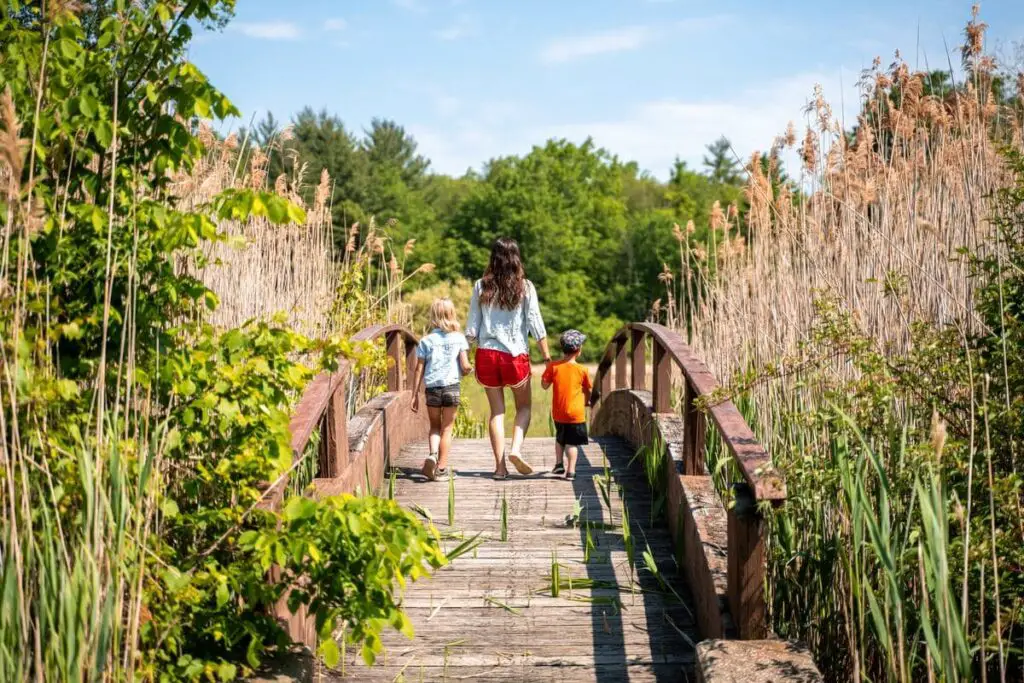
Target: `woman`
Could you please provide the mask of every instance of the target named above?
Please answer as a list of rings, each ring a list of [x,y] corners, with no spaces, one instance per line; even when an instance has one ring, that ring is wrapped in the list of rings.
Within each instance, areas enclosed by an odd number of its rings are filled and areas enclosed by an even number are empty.
[[[474,284],[465,336],[477,340],[476,365],[477,380],[484,386],[490,407],[489,434],[496,464],[494,479],[505,479],[507,475],[504,426],[505,401],[504,388],[511,387],[516,407],[515,423],[511,447],[506,456],[521,474],[530,474],[534,469],[522,458],[521,449],[531,418],[531,372],[528,337],[532,335],[538,344],[545,362],[551,362],[546,333],[534,286],[525,276],[518,244],[511,238],[498,238],[492,247],[489,264],[482,278]]]

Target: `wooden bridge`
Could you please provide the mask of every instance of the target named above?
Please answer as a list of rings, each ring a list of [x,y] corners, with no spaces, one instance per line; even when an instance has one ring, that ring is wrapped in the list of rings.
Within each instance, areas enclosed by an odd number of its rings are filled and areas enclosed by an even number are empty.
[[[820,681],[809,655],[797,646],[771,637],[764,591],[765,533],[762,510],[785,503],[786,485],[734,404],[718,395],[717,380],[676,333],[657,324],[633,323],[620,330],[609,344],[597,370],[591,420],[594,442],[582,451],[574,483],[552,475],[554,439],[527,439],[522,454],[537,468],[534,475],[493,481],[493,458],[487,440],[456,440],[450,458],[455,480],[430,482],[420,475],[428,430],[425,411],[411,412],[416,336],[395,325],[371,327],[354,336],[354,341],[383,341],[388,355],[387,390],[351,412],[348,405],[358,402],[348,366],[316,378],[307,389],[292,420],[293,449],[298,459],[315,443],[318,459],[311,479],[314,495],[370,492],[389,495],[433,521],[449,547],[479,534],[477,549],[408,588],[403,603],[416,629],[413,640],[392,632],[385,639],[386,653],[373,668],[365,667],[352,647],[337,670],[321,672],[319,680],[391,681],[486,680],[553,681]],[[304,613],[292,615],[282,603],[278,616],[287,620],[293,640],[315,648],[315,631]],[[709,455],[731,459],[716,481],[705,470]],[[284,482],[267,494],[266,505],[279,506],[290,487]]]

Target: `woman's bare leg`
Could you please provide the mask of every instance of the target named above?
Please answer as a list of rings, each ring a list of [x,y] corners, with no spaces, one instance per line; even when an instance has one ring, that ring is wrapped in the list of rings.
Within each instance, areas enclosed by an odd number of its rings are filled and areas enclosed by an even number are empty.
[[[531,384],[533,380],[529,377],[521,385],[512,389],[516,407],[515,421],[512,442],[509,454],[509,458],[520,474],[529,474],[533,472],[532,466],[521,457],[521,449],[531,420],[532,402]]]
[[[525,382],[518,387],[512,388],[516,409],[515,422],[510,453],[519,454],[531,421],[532,411],[532,378],[528,378]]]
[[[503,388],[484,388],[489,403],[490,415],[488,430],[495,461],[495,473],[499,475],[508,474],[503,458],[505,436],[504,432],[505,400]]]
[[[448,464],[448,457],[451,447],[453,436],[453,429],[458,407],[446,407],[441,409],[441,415],[440,436],[438,466],[441,470],[447,468]]]

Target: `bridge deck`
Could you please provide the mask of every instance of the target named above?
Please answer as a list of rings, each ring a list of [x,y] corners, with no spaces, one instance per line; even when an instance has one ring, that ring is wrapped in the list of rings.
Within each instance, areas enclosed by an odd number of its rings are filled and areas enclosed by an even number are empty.
[[[539,472],[528,478],[514,476],[503,482],[492,481],[493,458],[486,440],[460,440],[453,446],[452,463],[456,472],[454,525],[447,526],[449,489],[446,481],[428,482],[418,473],[427,448],[425,442],[408,446],[394,464],[399,470],[394,495],[406,506],[418,505],[428,511],[443,534],[468,537],[480,531],[487,540],[473,553],[463,556],[431,578],[409,586],[404,602],[417,632],[412,642],[393,632],[385,636],[386,653],[371,670],[363,666],[357,652],[347,652],[346,677],[353,680],[395,681],[486,680],[559,681],[679,681],[691,678],[697,632],[689,608],[661,587],[655,576],[644,568],[643,550],[649,546],[663,575],[685,600],[666,526],[660,519],[651,527],[651,495],[639,463],[627,467],[634,451],[621,440],[603,439],[584,449],[572,484],[547,473],[554,461],[553,439],[529,439],[523,453]],[[586,530],[567,522],[577,502],[582,508],[580,518],[612,527],[590,529],[593,548],[589,562],[585,562]],[[630,570],[621,527],[623,504],[627,509],[635,547],[634,571]],[[612,475],[611,514],[601,494],[605,451]],[[551,565],[556,554],[563,583],[558,597],[551,597]],[[507,506],[507,542],[501,542],[502,498]],[[445,544],[450,549],[460,541],[446,537]]]

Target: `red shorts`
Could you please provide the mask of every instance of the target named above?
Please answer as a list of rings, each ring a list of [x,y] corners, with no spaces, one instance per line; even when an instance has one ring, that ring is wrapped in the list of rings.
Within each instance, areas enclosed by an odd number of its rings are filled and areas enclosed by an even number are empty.
[[[475,355],[476,366],[475,370],[478,382],[485,387],[490,388],[516,387],[524,383],[531,375],[530,358],[526,353],[516,357],[508,353],[495,350],[478,348]]]

